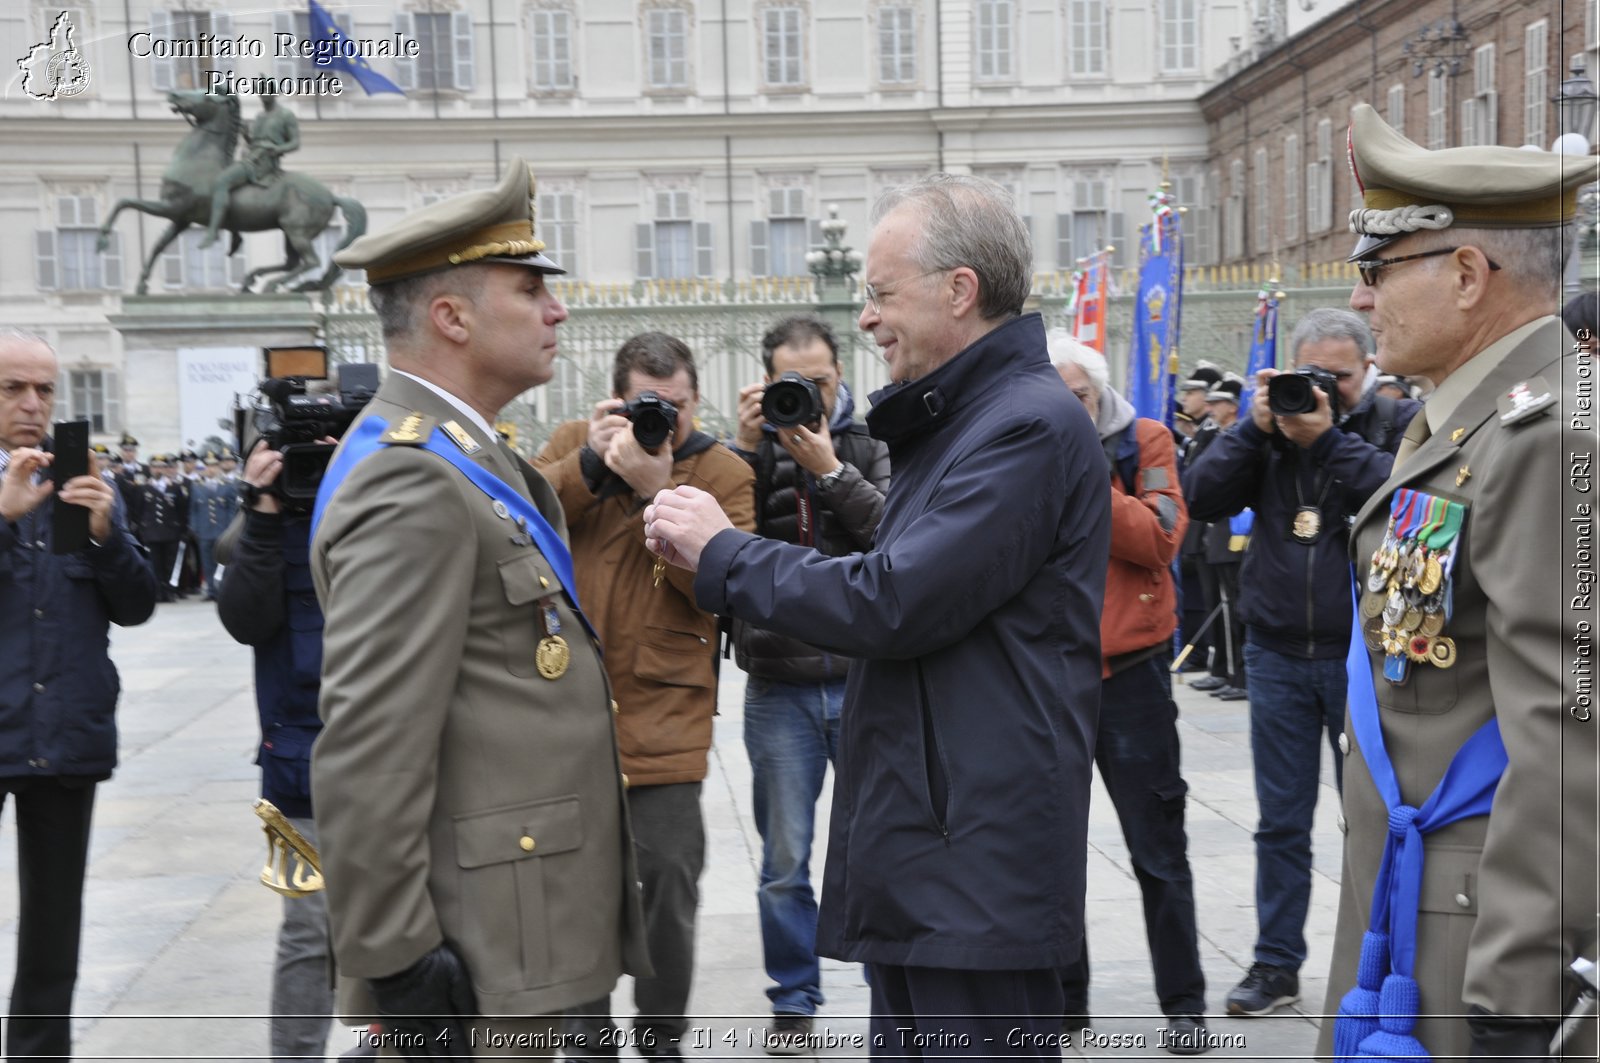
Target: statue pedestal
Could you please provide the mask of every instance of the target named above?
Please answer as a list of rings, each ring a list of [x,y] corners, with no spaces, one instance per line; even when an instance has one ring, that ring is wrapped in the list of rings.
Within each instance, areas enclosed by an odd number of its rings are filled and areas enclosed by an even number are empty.
[[[243,295],[218,293],[176,296],[124,296],[120,313],[109,316],[109,323],[124,336],[126,407],[125,424],[141,443],[142,454],[177,450],[191,444],[199,448],[210,435],[235,444],[231,427],[235,397],[242,401],[263,377],[262,347],[315,343],[324,318],[313,296],[301,293]]]

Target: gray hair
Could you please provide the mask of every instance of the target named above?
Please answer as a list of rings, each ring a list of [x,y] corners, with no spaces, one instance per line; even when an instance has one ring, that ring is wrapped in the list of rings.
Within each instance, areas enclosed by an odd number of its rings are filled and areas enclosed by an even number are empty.
[[[928,273],[965,267],[972,269],[979,279],[978,310],[984,321],[1019,314],[1032,286],[1032,241],[1007,191],[995,182],[975,176],[937,173],[910,184],[890,189],[875,204],[870,221],[875,225],[893,210],[910,203],[918,209],[923,223],[909,251],[911,260]]]
[[[1047,347],[1052,365],[1058,368],[1068,365],[1075,365],[1083,371],[1095,389],[1103,393],[1109,387],[1109,365],[1103,355],[1075,338],[1064,329],[1053,329],[1047,335]]]
[[[46,348],[54,357],[56,353],[52,344],[39,334],[16,326],[0,325],[0,344],[7,341],[25,343],[36,343]]]
[[[1542,298],[1556,299],[1563,286],[1568,256],[1577,238],[1577,224],[1570,222],[1565,225],[1539,228],[1511,228],[1499,229],[1452,227],[1429,235],[1429,249],[1450,246],[1476,246],[1525,292],[1536,293]],[[1441,268],[1442,260],[1435,258],[1433,268]]]
[[[1311,310],[1298,321],[1292,333],[1289,348],[1292,357],[1298,358],[1302,345],[1330,340],[1348,340],[1354,342],[1363,357],[1372,355],[1375,350],[1375,342],[1364,315],[1344,309],[1325,307]]]
[[[475,263],[404,278],[370,287],[368,295],[379,321],[385,342],[405,341],[412,339],[419,324],[418,310],[427,306],[438,294],[457,294],[475,303],[482,284],[481,267]]]

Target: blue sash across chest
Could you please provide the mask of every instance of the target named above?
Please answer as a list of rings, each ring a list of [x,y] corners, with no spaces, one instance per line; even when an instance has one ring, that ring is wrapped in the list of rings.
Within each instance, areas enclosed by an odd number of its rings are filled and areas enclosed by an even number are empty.
[[[528,534],[559,578],[570,606],[593,636],[593,629],[582,612],[577,597],[571,554],[561,537],[533,504],[512,486],[467,457],[439,428],[435,426],[425,442],[415,449],[425,450],[447,461],[494,502],[501,503],[511,515],[522,518]],[[325,474],[317,494],[312,517],[313,537],[327,506],[345,479],[359,462],[387,444],[380,439],[389,427],[381,417],[367,416],[349,435]]]

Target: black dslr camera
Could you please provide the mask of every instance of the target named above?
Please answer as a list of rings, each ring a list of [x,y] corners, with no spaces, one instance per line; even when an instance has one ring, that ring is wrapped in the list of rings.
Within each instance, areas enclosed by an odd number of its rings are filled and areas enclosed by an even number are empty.
[[[338,366],[339,382],[337,391],[308,388],[308,382],[328,380],[328,358],[325,346],[263,348],[267,377],[258,385],[257,398],[249,411],[255,439],[265,440],[269,448],[281,452],[284,466],[270,490],[288,508],[309,511],[336,447],[318,441],[327,436],[339,440],[378,388],[378,366],[371,363],[348,363]],[[253,438],[246,447],[246,454],[254,445]]]
[[[764,389],[761,406],[764,419],[776,428],[787,428],[820,422],[823,414],[823,400],[818,386],[798,372],[789,371]]]
[[[640,446],[649,451],[653,451],[672,436],[675,431],[678,415],[677,407],[650,391],[645,391],[623,406],[619,412],[631,421],[633,434]]]
[[[1281,373],[1269,379],[1267,386],[1269,408],[1274,415],[1293,415],[1315,412],[1317,402],[1313,387],[1319,388],[1327,394],[1333,419],[1337,422],[1340,415],[1340,399],[1337,379],[1327,370],[1314,366],[1305,366],[1288,373]]]

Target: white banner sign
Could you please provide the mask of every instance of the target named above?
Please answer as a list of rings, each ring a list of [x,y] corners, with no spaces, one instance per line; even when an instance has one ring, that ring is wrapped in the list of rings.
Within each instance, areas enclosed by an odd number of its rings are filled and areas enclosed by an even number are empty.
[[[237,446],[233,436],[232,421],[236,395],[241,402],[259,383],[262,365],[260,349],[255,347],[214,347],[210,348],[178,348],[177,361],[181,438],[185,447],[203,448],[205,438],[215,436]]]

